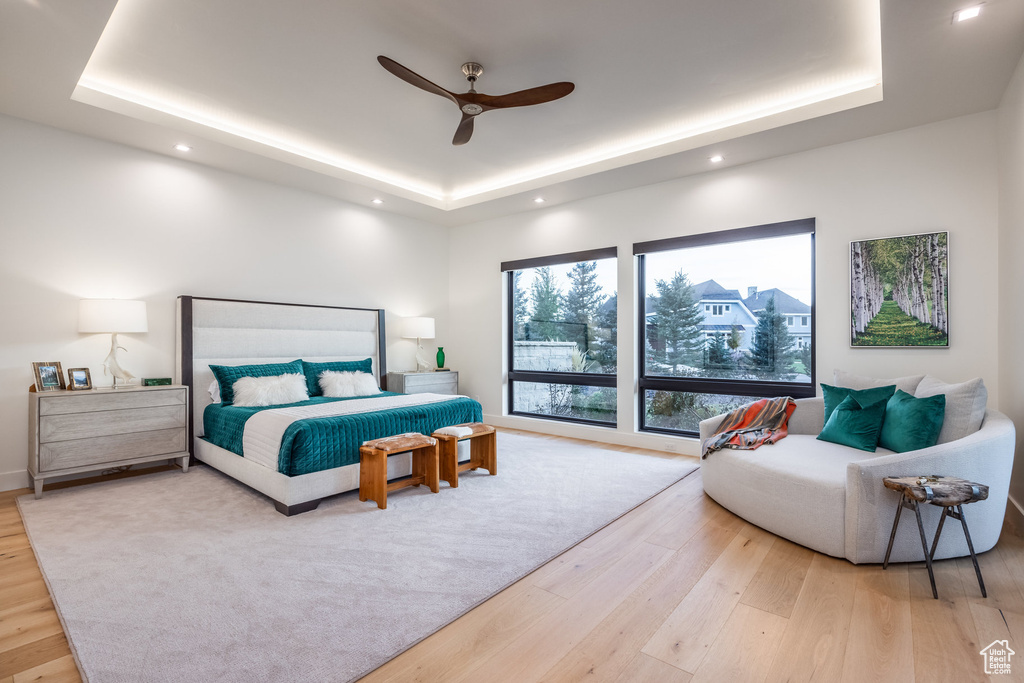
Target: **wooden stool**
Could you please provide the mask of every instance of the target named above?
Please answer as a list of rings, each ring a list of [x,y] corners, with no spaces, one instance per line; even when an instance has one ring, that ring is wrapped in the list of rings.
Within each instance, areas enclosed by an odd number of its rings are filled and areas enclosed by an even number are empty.
[[[380,509],[387,509],[387,492],[425,484],[435,493],[439,492],[437,439],[417,433],[407,433],[364,442],[360,449],[359,501],[374,500]],[[387,456],[412,450],[412,476],[407,479],[387,483]]]
[[[915,511],[919,531],[934,598],[938,599],[932,564],[935,552],[946,517],[953,517],[961,522],[983,597],[988,597],[963,511],[963,505],[987,499],[989,487],[955,477],[926,476],[916,477],[884,477],[883,482],[885,487],[901,493],[882,569],[887,567],[902,509],[906,507]],[[944,507],[939,521],[930,552],[928,548],[918,502],[924,502]]]
[[[481,423],[466,423],[436,430],[432,435],[439,443],[440,479],[449,483],[452,488],[458,488],[458,473],[467,470],[475,470],[481,467],[485,469],[492,475],[497,475],[496,433],[494,427]],[[458,462],[457,443],[463,440],[470,440],[470,459],[460,465]]]

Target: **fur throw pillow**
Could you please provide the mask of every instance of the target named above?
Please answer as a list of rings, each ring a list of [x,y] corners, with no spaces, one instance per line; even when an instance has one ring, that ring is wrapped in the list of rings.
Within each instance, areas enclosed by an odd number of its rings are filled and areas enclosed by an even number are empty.
[[[304,374],[297,373],[263,377],[242,377],[235,381],[233,385],[234,398],[233,405],[238,406],[263,406],[288,404],[310,400]]]
[[[344,398],[376,395],[381,393],[373,374],[362,372],[340,371],[322,371],[319,376],[319,383],[324,395],[330,397]]]

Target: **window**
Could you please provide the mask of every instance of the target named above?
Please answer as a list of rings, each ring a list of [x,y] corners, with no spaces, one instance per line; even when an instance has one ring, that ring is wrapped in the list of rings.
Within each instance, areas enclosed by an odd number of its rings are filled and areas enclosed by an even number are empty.
[[[806,327],[808,326],[809,322],[809,317],[807,316],[802,316],[801,319],[801,326]]]
[[[617,363],[617,339],[616,252],[614,248],[502,263],[502,270],[507,273],[508,386],[510,414],[549,418],[607,426],[615,426],[617,411],[616,371]]]
[[[712,315],[717,316],[722,316],[724,313],[729,311],[730,309],[729,305],[722,305],[712,305]]]
[[[814,219],[796,221],[634,244],[639,270],[639,403],[640,425],[642,430],[697,435],[699,421],[760,398],[778,396],[806,397],[814,395]],[[698,305],[709,296],[738,300],[728,320],[716,319],[722,304]],[[810,335],[792,335],[789,330],[799,319],[809,326]]]

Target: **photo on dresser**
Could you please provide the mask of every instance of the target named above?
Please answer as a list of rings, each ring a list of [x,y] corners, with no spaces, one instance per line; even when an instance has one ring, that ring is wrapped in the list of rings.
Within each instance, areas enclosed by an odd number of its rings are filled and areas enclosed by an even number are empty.
[[[89,368],[74,368],[68,370],[68,383],[67,388],[70,390],[88,390],[92,389],[91,376]]]
[[[65,389],[63,374],[60,362],[32,362],[35,378],[35,388],[37,392],[61,390]]]

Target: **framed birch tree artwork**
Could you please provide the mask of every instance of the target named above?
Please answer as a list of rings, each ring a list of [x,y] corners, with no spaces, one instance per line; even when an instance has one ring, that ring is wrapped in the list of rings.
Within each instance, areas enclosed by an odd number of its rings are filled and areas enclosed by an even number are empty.
[[[850,266],[851,280],[851,347],[948,347],[948,232],[931,233],[851,242]]]

